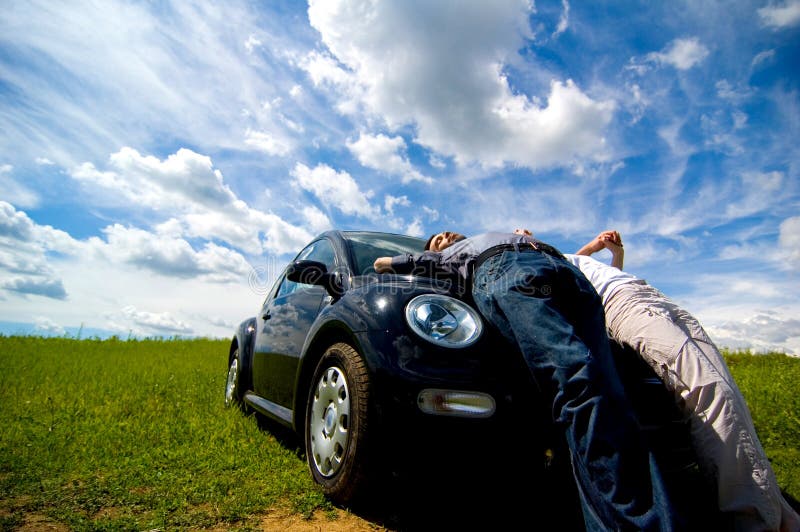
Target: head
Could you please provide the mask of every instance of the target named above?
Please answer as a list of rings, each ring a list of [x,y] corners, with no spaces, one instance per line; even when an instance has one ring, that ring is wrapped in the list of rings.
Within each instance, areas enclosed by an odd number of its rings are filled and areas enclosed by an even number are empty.
[[[431,236],[426,243],[425,250],[436,251],[441,251],[452,245],[454,243],[466,238],[465,236],[454,232],[447,231],[438,233]]]

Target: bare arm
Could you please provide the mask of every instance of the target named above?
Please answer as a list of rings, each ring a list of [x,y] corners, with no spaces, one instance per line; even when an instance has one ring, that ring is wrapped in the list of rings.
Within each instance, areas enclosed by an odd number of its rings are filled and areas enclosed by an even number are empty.
[[[621,238],[618,232],[614,231],[603,231],[596,237],[586,244],[575,253],[581,255],[589,256],[596,252],[605,248],[610,250],[612,254],[612,259],[611,266],[622,269],[624,262],[624,249]]]

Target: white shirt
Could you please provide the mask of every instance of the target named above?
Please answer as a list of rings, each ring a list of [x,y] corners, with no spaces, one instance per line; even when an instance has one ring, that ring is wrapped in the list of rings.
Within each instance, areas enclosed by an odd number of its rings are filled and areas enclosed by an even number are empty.
[[[623,284],[629,283],[646,284],[644,280],[640,279],[633,275],[599,261],[589,256],[569,254],[564,254],[565,258],[580,270],[590,282],[601,297],[604,306],[617,287]]]

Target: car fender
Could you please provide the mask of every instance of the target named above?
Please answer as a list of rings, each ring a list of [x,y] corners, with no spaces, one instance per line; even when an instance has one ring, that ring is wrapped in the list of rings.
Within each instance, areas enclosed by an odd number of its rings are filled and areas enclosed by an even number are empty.
[[[338,342],[345,342],[353,346],[358,352],[363,354],[363,350],[354,333],[363,327],[363,319],[359,319],[352,311],[343,297],[333,304],[329,300],[325,305],[313,324],[307,336],[302,350],[295,377],[295,390],[308,391],[308,383],[311,379],[318,363],[327,348]],[[295,393],[293,408],[293,424],[296,432],[302,436],[307,398],[307,393]]]
[[[230,364],[232,358],[235,350],[238,347],[240,354],[241,374],[244,378],[243,382],[250,383],[250,379],[252,366],[252,360],[254,341],[256,329],[256,318],[252,317],[242,321],[237,328],[231,343],[228,363]]]
[[[369,331],[381,331],[385,337],[401,338],[408,335],[404,314],[406,302],[417,295],[424,293],[447,293],[447,289],[435,284],[393,280],[388,283],[368,283],[349,290],[340,298],[327,300],[308,333],[302,352],[295,379],[295,390],[307,390],[307,384],[325,350],[334,343],[345,342],[353,346],[363,357],[371,373],[388,365],[399,365],[399,357],[387,353],[393,347],[365,345],[359,340],[366,336],[359,334]],[[295,428],[301,427],[305,413],[306,394],[296,394],[293,407]]]
[[[341,341],[357,342],[358,333],[370,331],[383,331],[388,335],[406,334],[407,329],[404,314],[406,302],[416,296],[425,293],[447,293],[442,289],[428,283],[410,282],[401,283],[371,283],[347,291],[342,298],[335,300],[330,298],[325,302],[306,338],[301,357],[305,359],[319,342],[319,338],[334,331]],[[372,361],[367,358],[366,362],[373,367]],[[369,353],[362,353],[363,357],[369,357]],[[361,346],[353,345],[357,349]]]

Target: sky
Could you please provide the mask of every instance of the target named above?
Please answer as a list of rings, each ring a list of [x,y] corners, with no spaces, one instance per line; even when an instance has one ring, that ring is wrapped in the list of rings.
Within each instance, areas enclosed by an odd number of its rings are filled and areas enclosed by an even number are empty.
[[[719,347],[800,352],[800,0],[627,2],[362,0],[159,2],[105,0],[98,2],[6,1],[0,16],[0,333],[87,336],[230,337],[239,322],[255,314],[279,271],[312,237],[328,229],[379,230],[421,236],[447,229],[469,234],[525,228],[565,252],[573,252],[604,229],[618,229],[626,246],[626,270],[643,278],[696,316]]]

